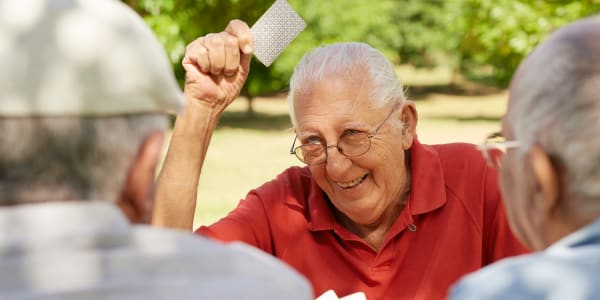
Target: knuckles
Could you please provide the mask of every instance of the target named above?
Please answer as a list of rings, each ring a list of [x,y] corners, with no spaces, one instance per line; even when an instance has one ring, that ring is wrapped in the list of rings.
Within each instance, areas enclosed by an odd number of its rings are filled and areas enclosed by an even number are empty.
[[[199,68],[205,75],[230,77],[238,73],[240,65],[240,58],[242,54],[240,50],[242,46],[248,45],[252,45],[253,37],[247,24],[240,20],[231,20],[224,32],[210,33],[198,38],[187,45],[185,49],[185,54],[181,64],[187,69],[191,67],[185,65],[197,65],[192,67]],[[188,82],[186,73],[186,84]]]
[[[207,37],[205,41],[205,45],[209,47],[215,47],[213,48],[223,47],[224,43],[224,38],[219,35],[212,35],[214,36]]]
[[[235,37],[231,36],[226,36],[228,37],[224,37],[224,45],[228,48],[238,48],[238,41]]]

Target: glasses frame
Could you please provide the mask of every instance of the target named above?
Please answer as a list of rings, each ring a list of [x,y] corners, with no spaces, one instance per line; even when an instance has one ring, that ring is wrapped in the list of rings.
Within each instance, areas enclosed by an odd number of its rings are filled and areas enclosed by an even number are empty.
[[[522,146],[521,142],[517,140],[506,140],[506,139],[501,132],[495,132],[488,135],[482,143],[477,146],[478,150],[479,150],[489,166],[496,168],[501,167],[499,160],[492,158],[490,154],[490,150],[497,150],[504,155],[507,151],[509,149],[517,148]],[[495,141],[499,139],[501,141]]]
[[[340,138],[338,138],[338,143],[333,145],[313,144],[303,144],[295,146],[296,140],[297,142],[299,136],[295,135],[293,142],[290,149],[290,154],[295,156],[299,160],[307,165],[312,166],[320,165],[326,163],[328,158],[328,148],[337,148],[338,152],[343,155],[347,157],[356,157],[362,155],[366,153],[370,150],[372,143],[371,139],[377,135],[379,131],[387,122],[400,105],[396,104],[380,124],[373,130],[369,132],[362,132],[367,134],[366,136],[368,140],[369,144],[365,151],[359,154],[351,155],[345,154],[339,146],[339,142]],[[315,164],[309,164],[299,157],[296,151],[307,145],[321,145],[324,151],[325,155],[323,161]],[[342,134],[340,137],[344,136]]]

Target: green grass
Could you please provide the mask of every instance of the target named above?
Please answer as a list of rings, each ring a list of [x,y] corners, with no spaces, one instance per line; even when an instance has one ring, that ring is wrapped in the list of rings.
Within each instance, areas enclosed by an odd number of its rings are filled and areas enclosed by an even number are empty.
[[[418,135],[420,140],[425,143],[438,143],[459,142],[480,143],[488,133],[499,130],[500,126],[500,120],[505,111],[506,99],[506,93],[499,93],[482,96],[463,96],[441,95],[431,95],[428,99],[415,102],[420,117],[417,129]]]
[[[252,189],[273,178],[287,167],[300,164],[288,151],[294,137],[289,120],[287,102],[284,97],[257,98],[254,103],[255,118],[248,118],[246,114],[247,101],[239,99],[230,106],[224,114],[214,135],[209,148],[199,185],[197,209],[195,217],[195,225],[209,224],[224,216]],[[418,136],[422,143],[468,142],[477,144],[489,133],[499,129],[499,121],[505,110],[506,93],[502,91],[494,91],[486,88],[458,87],[447,84],[451,77],[445,70],[422,71],[404,67],[398,70],[403,81],[408,87],[409,98],[414,99],[419,113]]]

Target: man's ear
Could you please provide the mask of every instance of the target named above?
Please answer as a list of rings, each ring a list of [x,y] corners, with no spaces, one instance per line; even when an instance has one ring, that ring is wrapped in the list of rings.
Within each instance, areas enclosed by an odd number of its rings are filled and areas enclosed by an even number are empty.
[[[147,137],[140,147],[128,172],[125,184],[117,204],[132,223],[150,223],[153,206],[153,196],[156,168],[161,151],[165,135],[163,131],[155,131]]]
[[[558,171],[553,164],[549,156],[539,146],[533,145],[528,153],[529,160],[531,165],[534,186],[535,190],[532,191],[533,200],[536,201],[535,208],[539,210],[541,220],[544,222],[554,214],[555,210],[560,208],[560,184]]]
[[[416,135],[416,128],[418,120],[418,116],[416,108],[413,101],[407,100],[402,104],[401,110],[401,114],[402,130],[402,145],[404,150],[409,150],[412,146],[413,140]]]

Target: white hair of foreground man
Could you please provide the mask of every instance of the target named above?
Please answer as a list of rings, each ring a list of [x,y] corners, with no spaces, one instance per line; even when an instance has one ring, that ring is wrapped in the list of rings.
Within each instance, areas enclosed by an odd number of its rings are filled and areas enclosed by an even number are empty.
[[[393,66],[379,51],[364,43],[351,42],[349,43],[338,43],[317,48],[306,54],[297,65],[290,80],[290,90],[288,96],[290,108],[290,115],[293,126],[296,127],[296,118],[294,108],[295,97],[299,93],[307,92],[318,82],[330,76],[349,78],[362,76],[365,71],[370,79],[370,97],[373,102],[373,108],[379,108],[390,102],[394,101],[402,103],[406,100],[403,88],[394,70]]]
[[[580,201],[574,206],[586,211],[600,211],[600,130],[600,18],[594,18],[562,29],[547,42],[534,51],[535,55],[523,64],[512,82],[511,97],[515,100],[507,121],[513,122],[515,137],[526,145],[538,145],[547,152],[557,165],[566,171],[566,193],[576,201]],[[596,30],[581,30],[581,26],[595,21]]]
[[[164,131],[168,125],[167,117],[162,114],[133,114],[104,117],[0,117],[0,183],[0,205],[10,205],[51,200],[95,200],[116,201],[124,185],[127,173],[142,144],[151,133],[159,130]]]

